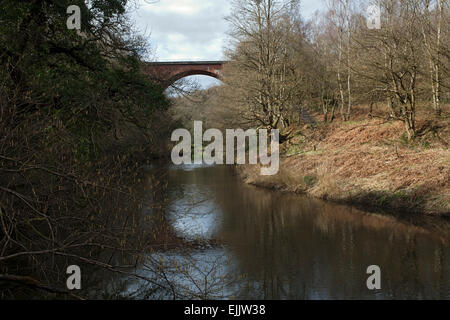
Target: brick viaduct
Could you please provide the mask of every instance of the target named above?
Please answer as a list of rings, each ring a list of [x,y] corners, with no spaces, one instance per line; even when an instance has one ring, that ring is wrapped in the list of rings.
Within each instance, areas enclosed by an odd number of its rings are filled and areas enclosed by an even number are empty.
[[[176,81],[188,76],[197,75],[205,75],[220,79],[221,75],[221,71],[225,62],[223,61],[205,61],[193,62],[182,61],[178,62],[149,62],[145,63],[144,68],[145,73],[158,82],[166,89]]]

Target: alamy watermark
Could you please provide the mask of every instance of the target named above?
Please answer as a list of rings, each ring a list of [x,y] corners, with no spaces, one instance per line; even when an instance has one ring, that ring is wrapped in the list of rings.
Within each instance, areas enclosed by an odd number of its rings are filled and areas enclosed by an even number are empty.
[[[79,6],[75,5],[70,5],[67,9],[67,14],[71,14],[70,15],[67,20],[66,24],[68,29],[71,30],[81,30],[81,10]]]
[[[246,164],[247,150],[249,163],[254,165],[258,164],[258,159],[262,166],[260,171],[261,175],[274,175],[278,173],[279,169],[279,130],[273,129],[270,132],[270,152],[268,152],[268,144],[269,134],[267,129],[250,129],[245,131],[242,129],[227,129],[225,136],[226,141],[224,145],[224,137],[222,132],[217,129],[209,129],[203,132],[203,123],[200,121],[194,121],[194,143],[192,145],[192,139],[191,133],[186,129],[177,129],[172,133],[171,142],[180,142],[173,148],[171,156],[172,161],[175,165],[188,164],[200,164],[204,163],[209,165],[216,164],[226,164],[231,165],[236,164],[241,165]],[[208,146],[204,147],[204,142],[209,142]],[[192,146],[193,145],[193,154],[192,153]]]
[[[81,290],[81,270],[79,266],[76,265],[72,265],[67,268],[66,272],[69,276],[70,275],[67,279],[66,284],[68,290]]]
[[[368,289],[371,290],[381,290],[381,268],[377,265],[372,265],[367,268],[367,274],[369,274],[370,275],[366,283]]]

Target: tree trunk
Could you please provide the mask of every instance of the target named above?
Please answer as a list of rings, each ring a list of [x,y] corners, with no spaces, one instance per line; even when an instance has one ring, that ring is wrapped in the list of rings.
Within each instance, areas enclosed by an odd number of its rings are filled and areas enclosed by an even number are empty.
[[[351,109],[352,105],[351,92],[351,77],[350,56],[350,42],[351,38],[350,19],[350,15],[349,0],[346,0],[346,8],[347,30],[347,83],[348,99],[348,103],[347,112],[345,118],[346,121],[349,121],[350,117]]]
[[[339,54],[338,65],[337,76],[339,89],[341,102],[340,109],[341,116],[343,121],[345,121],[345,115],[344,110],[345,102],[344,93],[342,85],[341,73],[342,57],[342,34],[340,31],[339,48]]]

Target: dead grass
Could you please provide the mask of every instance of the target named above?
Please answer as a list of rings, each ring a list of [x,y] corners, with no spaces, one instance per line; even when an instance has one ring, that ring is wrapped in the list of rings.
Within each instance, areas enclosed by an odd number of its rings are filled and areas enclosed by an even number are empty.
[[[286,154],[291,155],[282,160],[279,174],[271,177],[263,177],[259,175],[259,169],[254,166],[245,166],[240,169],[248,183],[273,188],[297,192],[306,192],[316,197],[343,202],[351,202],[394,209],[400,209],[431,214],[448,215],[450,211],[450,152],[447,145],[450,140],[449,117],[445,115],[442,119],[426,120],[419,115],[417,125],[419,136],[414,142],[409,143],[403,139],[403,123],[378,119],[360,119],[343,125],[338,121],[330,125],[321,125],[304,133],[309,139],[305,142],[301,139],[293,139],[290,145],[285,146]],[[296,151],[289,154],[289,150]]]
[[[341,189],[338,185],[338,180],[334,172],[330,171],[331,166],[327,163],[323,163],[316,168],[317,176],[317,182],[311,189],[310,187],[309,193],[314,196],[325,199],[335,200],[336,195],[343,193]]]

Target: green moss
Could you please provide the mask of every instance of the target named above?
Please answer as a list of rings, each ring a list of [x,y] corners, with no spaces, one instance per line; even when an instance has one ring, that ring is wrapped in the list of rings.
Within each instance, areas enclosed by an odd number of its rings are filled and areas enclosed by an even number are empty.
[[[431,146],[429,141],[424,141],[422,145],[423,148],[425,149],[429,149],[430,147]]]
[[[382,206],[399,200],[403,202],[408,201],[410,197],[407,191],[404,190],[393,193],[382,193],[378,195],[377,200],[378,204]]]
[[[410,142],[408,139],[407,133],[405,131],[400,137],[400,141],[402,145],[407,146],[409,146]]]
[[[317,182],[317,178],[314,176],[308,175],[304,177],[304,181],[307,186],[309,187],[314,186]]]
[[[287,151],[286,155],[289,156],[297,155],[303,153],[303,146],[301,144],[297,144],[295,145],[291,145]]]

